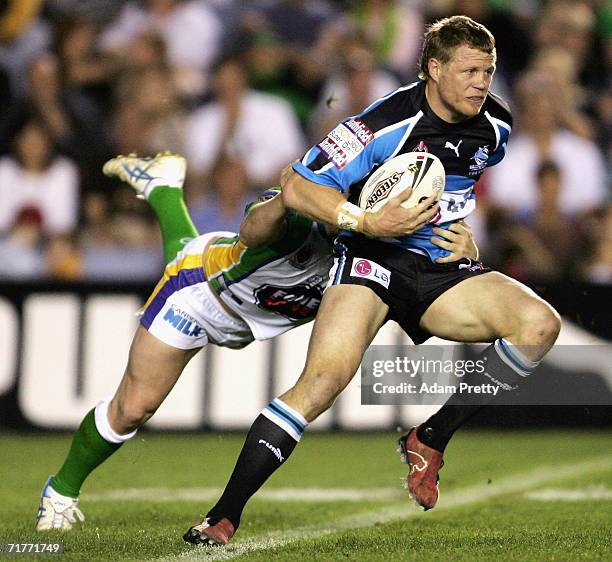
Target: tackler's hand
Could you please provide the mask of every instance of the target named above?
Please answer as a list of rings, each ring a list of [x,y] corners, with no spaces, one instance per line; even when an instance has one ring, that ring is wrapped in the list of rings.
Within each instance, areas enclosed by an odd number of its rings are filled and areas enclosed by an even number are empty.
[[[437,246],[449,251],[450,255],[436,259],[436,263],[447,263],[457,261],[461,259],[466,258],[477,261],[479,257],[479,251],[475,242],[473,236],[470,226],[463,221],[459,221],[450,225],[449,229],[444,229],[437,227],[433,227],[433,232],[436,236],[430,238],[431,242]]]

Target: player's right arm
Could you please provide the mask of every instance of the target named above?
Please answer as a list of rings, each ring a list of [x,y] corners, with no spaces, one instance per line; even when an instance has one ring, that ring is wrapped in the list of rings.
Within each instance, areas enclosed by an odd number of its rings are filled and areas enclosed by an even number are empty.
[[[405,141],[411,129],[420,116],[418,105],[413,89],[417,84],[397,90],[373,103],[359,115],[344,119],[316,145],[306,152],[302,159],[294,163],[291,170],[285,169],[281,179],[281,184],[285,206],[318,221],[377,237],[394,237],[412,234],[434,217],[438,210],[436,205],[431,209],[427,208],[435,202],[432,198],[413,208],[404,208],[399,205],[409,197],[409,191],[391,200],[377,212],[365,212],[346,200],[350,189],[372,173],[375,168],[394,156]]]
[[[434,217],[438,210],[438,206],[433,196],[412,208],[401,207],[401,203],[410,197],[411,190],[407,190],[397,197],[390,200],[383,208],[376,212],[365,212],[351,205],[352,209],[342,208],[348,203],[343,194],[334,188],[312,182],[293,170],[284,169],[281,179],[282,197],[286,207],[319,222],[336,225],[377,237],[391,237],[411,234],[424,226]],[[346,215],[352,211],[356,219],[352,226],[347,224]]]

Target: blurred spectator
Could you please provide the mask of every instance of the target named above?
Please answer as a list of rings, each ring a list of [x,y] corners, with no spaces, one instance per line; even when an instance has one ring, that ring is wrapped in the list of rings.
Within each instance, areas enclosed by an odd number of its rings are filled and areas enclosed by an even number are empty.
[[[113,237],[112,226],[110,218],[110,205],[109,198],[106,193],[98,192],[91,192],[83,196],[82,205],[82,224],[79,230],[79,241],[81,246],[108,245],[113,243]]]
[[[150,132],[150,123],[145,113],[138,107],[128,104],[119,104],[112,118],[112,145],[115,153],[122,154],[128,154],[132,153],[147,154],[147,142]]]
[[[160,35],[166,44],[169,61],[177,70],[178,87],[184,93],[195,94],[204,90],[207,73],[219,53],[221,42],[221,25],[214,12],[206,3],[198,0],[144,0],[140,2],[127,2],[117,21],[108,26],[101,37],[102,49],[115,53],[121,59],[129,59],[132,45],[144,33],[155,33]]]
[[[190,206],[191,215],[194,223],[199,232],[204,232],[228,230],[238,232],[244,213],[245,208],[252,198],[252,194],[249,194],[249,186],[244,165],[240,161],[224,158],[218,164],[213,175],[213,188],[207,196],[193,202]]]
[[[119,152],[126,153],[137,150],[143,153],[154,153],[164,150],[170,150],[183,154],[185,150],[185,129],[187,116],[169,68],[160,63],[133,69],[122,76],[117,86],[117,99],[119,108],[118,123],[122,124],[116,132],[116,144]],[[137,135],[136,146],[126,146],[124,123],[131,120],[126,114],[128,112],[132,115],[131,119],[139,123],[132,131]]]
[[[70,160],[55,154],[51,140],[40,122],[31,119],[21,130],[16,138],[14,155],[0,158],[0,201],[0,232],[6,232],[14,222],[21,209],[27,206],[38,209],[42,217],[42,231],[46,234],[54,234],[70,232],[75,228],[78,214],[79,180],[76,165]]]
[[[534,212],[537,205],[537,169],[543,161],[550,160],[559,167],[561,174],[561,191],[559,199],[560,210],[569,216],[585,212],[602,204],[607,198],[604,163],[597,145],[561,127],[563,105],[556,82],[547,74],[531,72],[523,77],[517,85],[515,101],[517,105],[516,120],[518,130],[513,134],[506,157],[499,165],[490,169],[488,176],[490,187],[488,194],[492,203],[521,214]]]
[[[304,151],[304,139],[297,120],[288,103],[278,97],[254,91],[248,88],[243,60],[236,58],[228,58],[219,63],[214,74],[214,100],[193,112],[189,119],[187,130],[187,155],[192,171],[200,178],[208,176],[220,160],[228,156],[233,159],[242,160],[245,164],[249,185],[269,186],[276,183],[281,169]]]
[[[502,270],[516,278],[537,281],[557,281],[567,276],[570,270],[570,264],[580,242],[581,232],[573,218],[563,213],[559,206],[559,197],[561,190],[561,175],[558,165],[548,161],[541,164],[537,172],[538,201],[535,211],[520,217],[517,226],[509,226],[503,234],[507,245],[514,246],[514,250],[505,252],[510,256],[501,266]]]
[[[612,285],[612,204],[608,204],[603,210],[594,220],[592,225],[591,250],[591,256],[588,260],[587,265],[582,273],[584,280],[594,283]]]
[[[561,105],[558,112],[561,116],[561,124],[571,131],[580,136],[590,139],[595,138],[595,127],[584,111],[588,102],[584,89],[578,84],[576,62],[567,50],[557,47],[548,47],[537,52],[532,63],[531,68],[537,73],[544,74],[554,81],[558,94],[557,100]]]
[[[79,166],[84,185],[89,186],[105,182],[99,171],[99,167],[108,154],[108,145],[102,120],[103,116],[96,104],[76,90],[63,88],[57,56],[46,54],[33,61],[28,70],[29,82],[29,95],[21,99],[6,110],[0,121],[0,150],[7,151],[10,147],[10,141],[27,120],[34,116],[42,125],[58,150],[74,159]]]
[[[325,86],[320,100],[312,120],[312,139],[317,141],[334,127],[343,117],[360,113],[372,102],[398,88],[400,84],[394,76],[388,72],[376,67],[374,58],[362,39],[358,37],[348,38],[343,42],[342,63],[340,72],[331,76]]]
[[[283,97],[291,104],[303,128],[307,129],[310,113],[316,103],[324,80],[334,66],[339,45],[339,32],[346,27],[346,20],[330,2],[323,0],[307,1],[301,0],[281,0],[263,1],[252,2],[247,9],[241,8],[243,13],[240,19],[243,41],[246,45],[246,57],[250,82],[253,88]]]
[[[151,217],[151,211],[145,203],[135,197],[133,189],[121,184],[117,189],[102,193],[92,193],[84,201],[83,226],[80,242],[82,257],[82,278],[86,280],[129,281],[152,280],[159,276],[162,265],[161,243],[157,227]],[[110,198],[105,193],[111,193]]]
[[[320,94],[323,79],[322,66],[315,64],[303,51],[301,56],[296,56],[296,52],[292,52],[270,32],[261,30],[252,34],[248,42],[248,46],[245,52],[245,59],[248,71],[249,82],[253,89],[278,96],[290,103],[303,128],[307,127],[313,109]]]
[[[374,57],[377,64],[382,65],[393,71],[403,81],[411,81],[416,78],[417,70],[417,63],[422,39],[424,22],[422,12],[422,2],[395,0],[364,0],[360,2],[347,2],[349,15],[356,33],[364,37]]]
[[[27,86],[26,74],[24,70],[32,61],[43,53],[50,44],[52,31],[49,25],[38,16],[43,5],[42,0],[4,0],[0,5],[0,67],[4,69],[8,75],[10,82],[10,88],[14,98],[17,99],[25,93]]]
[[[122,68],[124,72],[129,72],[132,70],[140,70],[152,66],[160,65],[168,68],[169,73],[174,75],[174,70],[168,58],[167,51],[167,46],[163,38],[159,35],[153,32],[144,32],[134,39],[130,45],[130,53],[128,57],[122,59]]]
[[[605,57],[601,57],[601,52],[604,47],[598,42],[598,38],[595,33],[596,16],[593,6],[594,2],[585,0],[552,0],[545,6],[540,15],[538,27],[536,31],[536,43],[542,47],[558,47],[564,49],[574,58],[580,79],[583,85],[598,88],[605,84],[606,78]]]
[[[0,235],[0,262],[6,265],[0,269],[0,279],[19,279],[38,278],[43,274],[42,257],[42,235],[41,230],[42,216],[38,208],[24,207],[17,214],[14,221],[6,235]]]

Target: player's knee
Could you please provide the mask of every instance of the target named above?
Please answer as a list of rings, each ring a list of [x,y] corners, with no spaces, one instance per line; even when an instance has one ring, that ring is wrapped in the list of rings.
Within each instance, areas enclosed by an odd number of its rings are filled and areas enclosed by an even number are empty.
[[[141,427],[154,413],[156,408],[141,400],[122,400],[117,403],[115,410],[115,415],[109,420],[114,430],[120,434],[125,434]],[[111,417],[109,411],[109,418]]]
[[[521,343],[529,345],[544,345],[549,346],[555,343],[561,328],[561,320],[559,314],[549,305],[543,302],[535,301],[533,304],[525,308],[521,316],[520,327],[520,335]]]
[[[294,401],[300,405],[299,409],[309,422],[314,420],[321,414],[331,407],[337,397],[342,391],[346,385],[343,381],[351,379],[341,374],[321,370],[315,371],[305,372],[298,382],[289,393]]]

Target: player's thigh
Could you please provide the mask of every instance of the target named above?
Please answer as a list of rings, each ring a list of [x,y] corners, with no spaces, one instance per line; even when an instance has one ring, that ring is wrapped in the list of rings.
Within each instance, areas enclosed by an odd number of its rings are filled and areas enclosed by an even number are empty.
[[[465,279],[445,292],[432,303],[421,318],[420,325],[431,334],[446,339],[467,342],[488,342],[500,337],[508,337],[518,332],[525,320],[526,312],[534,307],[549,306],[529,288],[515,280],[498,272],[491,272]]]
[[[345,386],[355,373],[368,346],[384,322],[388,312],[388,306],[370,289],[364,286],[347,284],[329,287],[325,292],[317,315],[309,344],[306,367],[299,381],[304,384],[321,375],[336,378],[341,385]]]
[[[189,360],[197,353],[198,349],[183,350],[169,345],[159,340],[140,325],[137,330],[131,346],[127,367],[116,394],[113,402],[128,406],[127,402],[135,403],[148,409],[154,409],[162,402],[174,386]]]

